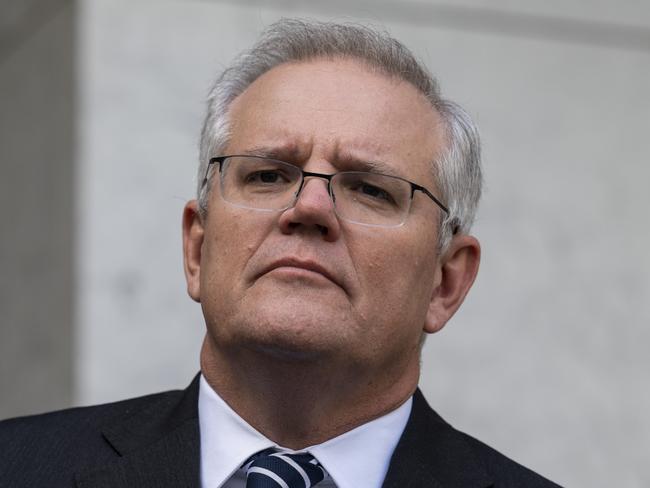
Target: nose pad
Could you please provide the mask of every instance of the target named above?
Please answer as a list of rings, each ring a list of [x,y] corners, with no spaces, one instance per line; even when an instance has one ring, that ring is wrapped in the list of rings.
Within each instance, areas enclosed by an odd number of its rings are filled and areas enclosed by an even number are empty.
[[[336,240],[340,234],[340,225],[334,209],[334,204],[329,192],[328,181],[323,181],[324,187],[319,188],[317,183],[312,183],[312,179],[321,179],[317,177],[307,177],[298,193],[293,206],[284,211],[280,217],[280,226],[282,231],[287,234],[294,233],[300,228],[315,229],[328,241]]]
[[[311,193],[315,191],[313,189],[306,193],[307,188],[315,180],[321,180],[324,184],[324,195],[318,195],[319,203],[320,203],[321,198],[328,200],[333,209],[333,198],[330,194],[329,187],[329,183],[326,179],[312,176],[307,176],[304,180],[296,195],[294,206],[298,205],[301,200],[306,198],[311,200],[312,196]]]

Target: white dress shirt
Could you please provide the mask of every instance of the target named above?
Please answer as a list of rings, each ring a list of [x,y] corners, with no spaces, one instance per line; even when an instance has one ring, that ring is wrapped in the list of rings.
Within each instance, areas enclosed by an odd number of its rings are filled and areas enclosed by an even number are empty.
[[[391,412],[332,439],[299,451],[312,453],[329,475],[318,484],[316,488],[380,488],[388,469],[390,459],[408,420],[413,400],[409,398],[403,405]],[[241,466],[252,454],[271,447],[291,453],[297,452],[279,446],[257,431],[231,409],[201,375],[199,395],[200,455],[201,488],[245,488],[246,476]]]

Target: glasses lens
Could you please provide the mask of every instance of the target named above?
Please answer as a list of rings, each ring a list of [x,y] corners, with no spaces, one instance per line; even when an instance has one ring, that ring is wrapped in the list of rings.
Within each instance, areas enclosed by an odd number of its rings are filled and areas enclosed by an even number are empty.
[[[287,163],[258,157],[243,157],[237,156],[228,158],[221,167],[221,193],[224,199],[228,202],[241,207],[264,210],[280,210],[288,207],[292,204],[300,184],[302,174],[300,169]]]
[[[403,223],[409,210],[411,199],[411,188],[409,183],[404,180],[390,176],[365,172],[344,172],[336,175],[332,180],[332,190],[335,199],[336,211],[341,218],[354,222],[368,225],[387,226],[397,226]]]

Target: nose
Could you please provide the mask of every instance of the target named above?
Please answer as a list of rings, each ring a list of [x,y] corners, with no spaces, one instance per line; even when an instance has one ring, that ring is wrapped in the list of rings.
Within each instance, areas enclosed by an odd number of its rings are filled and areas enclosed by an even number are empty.
[[[341,230],[339,221],[335,213],[334,206],[328,190],[328,181],[315,177],[306,177],[295,204],[280,215],[279,222],[281,231],[286,234],[290,234],[301,231],[308,232],[318,232],[327,242],[333,242],[339,238]]]

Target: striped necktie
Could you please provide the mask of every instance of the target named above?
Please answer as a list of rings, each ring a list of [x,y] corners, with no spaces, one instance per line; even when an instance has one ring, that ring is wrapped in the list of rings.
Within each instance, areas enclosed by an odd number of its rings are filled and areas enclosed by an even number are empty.
[[[277,452],[273,449],[267,449],[252,456],[243,467],[247,476],[246,488],[311,488],[325,478],[325,471],[311,454],[306,453],[300,454],[292,454]]]

